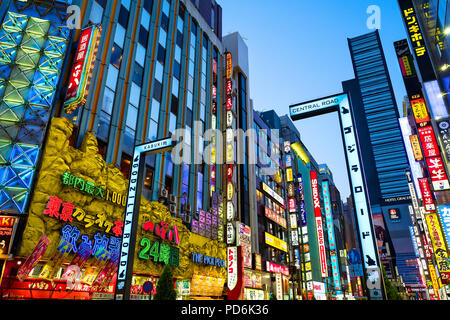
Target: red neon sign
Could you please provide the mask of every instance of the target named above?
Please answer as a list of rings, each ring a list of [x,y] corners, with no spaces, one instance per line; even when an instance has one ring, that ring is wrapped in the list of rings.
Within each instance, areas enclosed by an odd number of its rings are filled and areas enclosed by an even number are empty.
[[[420,178],[418,180],[422,195],[423,201],[424,206],[426,211],[434,211],[436,208],[433,200],[432,195],[427,178]]]
[[[433,129],[431,126],[427,126],[422,128],[418,128],[418,132],[420,137],[421,142],[424,153],[424,155],[426,158],[438,156],[440,154],[439,150],[434,133]]]

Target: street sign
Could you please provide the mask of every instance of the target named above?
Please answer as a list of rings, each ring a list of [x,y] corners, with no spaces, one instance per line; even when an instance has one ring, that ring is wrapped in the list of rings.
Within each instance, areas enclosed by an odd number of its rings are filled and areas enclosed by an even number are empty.
[[[349,263],[353,265],[361,262],[361,256],[358,250],[354,249],[353,249],[349,251],[347,257]]]

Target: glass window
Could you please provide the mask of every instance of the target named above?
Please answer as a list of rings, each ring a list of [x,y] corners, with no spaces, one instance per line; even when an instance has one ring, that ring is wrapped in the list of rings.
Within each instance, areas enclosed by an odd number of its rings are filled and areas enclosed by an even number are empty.
[[[123,51],[118,45],[114,44],[112,50],[110,62],[113,65],[118,69],[120,69],[120,65],[121,65]]]
[[[129,103],[128,107],[126,123],[127,126],[132,129],[135,130],[138,110],[137,108],[130,104]]]
[[[97,1],[93,1],[93,5],[92,6],[90,15],[89,20],[94,24],[100,24],[102,20],[103,12],[103,8]]]
[[[158,61],[162,64],[166,63],[165,62],[165,48],[160,45],[158,45],[157,60]]]
[[[108,88],[106,87],[104,91],[103,101],[102,106],[102,110],[105,112],[109,114],[112,114],[113,105],[114,101],[114,92]]]
[[[165,49],[166,45],[167,35],[166,31],[164,31],[161,27],[159,35],[159,42]]]
[[[172,79],[172,94],[177,97],[178,97],[179,87],[179,81],[174,77],[172,77],[173,81]]]
[[[155,80],[154,82],[154,86],[153,99],[154,97],[157,101],[161,102],[162,96],[162,84],[157,80]]]
[[[181,66],[178,62],[174,61],[173,68],[173,75],[178,79],[180,79],[181,73]]]
[[[123,48],[126,31],[122,26],[118,24],[116,28],[115,34],[114,41],[120,48]]]
[[[98,137],[107,141],[108,140],[109,130],[111,120],[111,116],[102,111],[101,110],[100,115],[99,122],[97,132],[97,137]]]
[[[179,46],[175,46],[175,52],[174,57],[176,62],[181,63],[181,55],[182,51],[180,47]]]
[[[126,29],[128,25],[129,15],[129,10],[127,10],[122,4],[119,13],[118,22]]]
[[[170,7],[170,3],[166,0],[163,1],[163,6],[162,11],[165,15],[169,16]]]
[[[133,83],[134,81],[137,85],[142,86],[143,82],[143,78],[144,68],[140,66],[140,65],[136,63],[134,67],[133,74]]]
[[[137,107],[139,106],[140,95],[141,93],[141,89],[138,85],[133,82],[132,83],[130,93],[130,103]]]
[[[127,10],[130,10],[131,0],[122,0],[121,3]]]
[[[177,116],[175,114],[171,113],[170,112],[169,127],[169,132],[172,133],[176,130],[176,126]]]
[[[164,67],[161,63],[157,62],[156,61],[155,75],[155,79],[162,83]]]
[[[136,57],[135,59],[137,63],[143,67],[144,67],[145,61],[146,50],[142,45],[138,43],[136,53]]]
[[[150,15],[148,11],[144,9],[142,12],[141,21],[141,25],[148,31],[149,31],[150,21],[151,16]]]
[[[153,0],[144,0],[144,8],[150,13],[152,12],[153,2]]]
[[[178,19],[177,22],[177,30],[181,32],[182,34],[183,32],[184,20],[182,19]]]
[[[159,118],[160,104],[157,100],[153,99],[152,98],[151,113],[151,119],[152,119],[157,122]]]
[[[141,26],[139,30],[139,37],[138,42],[141,44],[146,48],[148,44],[148,41],[149,33],[145,28]]]
[[[110,64],[108,70],[107,78],[106,83],[107,86],[114,91],[115,91],[117,83],[118,75],[119,72],[117,68]]]
[[[158,126],[156,121],[150,120],[149,127],[148,136],[148,140],[151,141],[157,140],[157,132]]]
[[[169,19],[167,15],[166,14],[162,14],[161,17],[161,24],[160,22],[161,28],[162,28],[167,31],[168,29],[169,23]]]

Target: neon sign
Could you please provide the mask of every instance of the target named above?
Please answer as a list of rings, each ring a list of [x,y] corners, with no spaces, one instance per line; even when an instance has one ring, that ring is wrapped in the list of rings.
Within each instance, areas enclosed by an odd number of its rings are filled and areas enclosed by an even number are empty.
[[[216,266],[222,268],[226,268],[226,263],[224,259],[221,259],[212,257],[197,253],[192,252],[192,261],[196,263],[207,264],[207,265]]]
[[[322,277],[327,277],[328,273],[326,257],[325,245],[323,229],[321,208],[320,203],[318,184],[317,175],[317,171],[311,171],[310,176],[311,176],[311,180],[313,199],[314,208],[317,233],[320,260]]]
[[[93,69],[100,38],[101,27],[94,25],[83,30],[81,34],[70,79],[68,88],[65,99],[64,105],[66,113],[70,114],[79,106],[85,104],[87,93],[88,95],[89,84]]]
[[[144,260],[149,260],[151,255],[154,262],[162,262],[166,264],[171,266],[178,267],[179,265],[179,248],[174,247],[169,245],[165,243],[161,243],[158,241],[153,242],[153,245],[148,238],[142,238],[140,242],[140,246],[144,248],[139,252],[138,257]]]
[[[77,208],[69,202],[65,202],[56,196],[50,196],[44,211],[44,216],[48,216],[59,220],[63,222],[73,222],[75,217],[78,222],[84,222],[84,228],[87,229],[93,227],[104,229],[105,232],[108,233],[112,231],[117,237],[121,236],[123,232],[123,222],[119,219],[114,222],[107,221],[105,213],[101,213],[94,216],[86,213],[81,209]]]
[[[147,231],[154,232],[154,234],[164,240],[167,235],[167,239],[174,242],[178,245],[180,244],[178,229],[176,225],[173,225],[171,229],[167,230],[168,228],[167,222],[163,221],[158,224],[156,224],[152,222],[147,222],[142,224],[142,228]]]

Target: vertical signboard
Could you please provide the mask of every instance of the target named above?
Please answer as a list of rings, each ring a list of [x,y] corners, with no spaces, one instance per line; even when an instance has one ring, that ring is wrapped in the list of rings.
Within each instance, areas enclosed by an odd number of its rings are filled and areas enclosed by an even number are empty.
[[[50,243],[50,240],[43,233],[39,241],[28,258],[27,259],[21,266],[18,271],[17,276],[17,278],[21,281],[25,280],[28,276],[32,269],[36,266],[39,261],[44,255]]]
[[[417,161],[422,161],[423,159],[423,155],[419,141],[418,136],[416,135],[410,135],[409,138],[410,138],[411,146],[413,151],[414,159]]]
[[[425,82],[430,81],[435,79],[433,69],[429,55],[426,47],[425,38],[420,27],[419,20],[414,7],[411,0],[398,0],[400,7],[401,14],[412,46],[412,50],[414,55],[423,81]]]
[[[18,217],[6,216],[0,216],[0,259],[6,259],[10,253],[11,246],[14,238],[14,236],[18,221]]]
[[[446,239],[447,250],[450,250],[449,246],[450,236],[450,206],[448,205],[441,205],[443,206],[438,206],[438,208],[440,219],[443,229],[444,235]]]
[[[420,178],[418,180],[422,195],[423,205],[426,211],[431,212],[436,210],[436,209],[431,191],[429,186],[428,179],[426,178]]]
[[[432,183],[433,189],[435,191],[446,190],[450,189],[450,185],[444,166],[441,156],[426,158],[426,162],[428,167],[428,169]]]
[[[324,237],[323,228],[321,207],[320,203],[319,190],[317,175],[317,171],[311,171],[310,173],[312,190],[316,227],[318,243],[319,251],[319,256],[321,268],[321,274],[323,278],[329,277],[328,276],[327,262],[326,255],[326,251]]]
[[[298,187],[299,207],[300,221],[301,225],[299,228],[301,236],[301,246],[299,249],[299,255],[301,254],[302,271],[306,280],[306,284],[308,292],[312,294],[312,276],[311,261],[311,257],[309,249],[309,241],[307,221],[305,202],[304,200],[303,179],[301,174],[298,174],[297,179]]]
[[[328,238],[330,253],[331,264],[332,270],[332,275],[334,284],[334,288],[338,294],[341,292],[341,287],[340,274],[339,267],[337,259],[337,251],[334,233],[334,229],[333,218],[331,207],[332,206],[331,202],[331,198],[329,190],[329,185],[328,181],[323,181],[322,184],[323,199],[324,203],[326,220],[328,234]]]
[[[64,105],[66,113],[70,114],[79,106],[84,104],[86,100],[86,96],[88,92],[90,80],[94,65],[100,38],[101,26],[93,25],[81,31],[78,47],[75,56],[74,64],[72,70],[68,88],[66,93]]]
[[[449,169],[450,151],[450,118],[443,118],[445,119],[440,119],[436,121],[437,128],[439,140],[440,144],[442,148],[442,155],[443,157],[446,161],[447,165],[447,169]]]
[[[425,217],[428,227],[429,232],[435,255],[436,261],[437,266],[441,280],[443,284],[450,284],[450,264],[445,242],[439,222],[439,217],[435,213],[425,214]]]
[[[144,174],[144,169],[145,155],[168,151],[172,148],[172,137],[163,139],[135,146],[131,166],[127,197],[123,231],[120,250],[120,256],[117,274],[115,293],[115,300],[128,300],[130,297],[134,257],[134,249],[136,242],[138,221],[139,217],[139,210]]]

